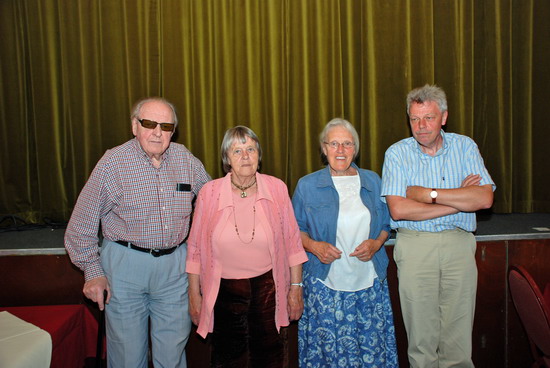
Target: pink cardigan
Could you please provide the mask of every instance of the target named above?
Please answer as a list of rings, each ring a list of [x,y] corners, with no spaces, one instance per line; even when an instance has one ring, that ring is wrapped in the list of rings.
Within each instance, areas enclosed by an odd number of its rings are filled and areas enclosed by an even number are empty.
[[[197,333],[203,337],[213,330],[213,309],[218,294],[221,276],[221,268],[217,260],[213,256],[212,235],[215,228],[223,217],[224,211],[232,211],[230,173],[224,177],[206,183],[199,193],[188,240],[188,250],[186,262],[186,272],[193,274],[199,274],[203,300],[200,315],[200,320]],[[307,256],[302,246],[299,229],[296,221],[286,185],[283,181],[274,177],[257,173],[258,199],[273,230],[273,244],[269,247],[273,263],[273,274],[276,292],[276,305],[275,320],[277,330],[289,324],[289,319],[287,307],[287,298],[290,286],[290,267],[298,265],[307,261]]]

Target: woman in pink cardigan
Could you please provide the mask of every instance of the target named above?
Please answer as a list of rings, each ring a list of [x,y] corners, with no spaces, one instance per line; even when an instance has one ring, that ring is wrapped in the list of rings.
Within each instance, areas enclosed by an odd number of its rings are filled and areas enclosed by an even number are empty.
[[[247,367],[283,367],[286,339],[281,338],[280,329],[301,316],[303,309],[302,286],[302,263],[307,260],[286,185],[277,178],[261,174],[257,171],[261,161],[261,148],[256,134],[248,127],[238,126],[226,131],[221,148],[223,166],[227,176],[204,184],[198,196],[188,243],[186,269],[189,274],[189,312],[193,321],[198,327],[197,332],[203,337],[211,333],[212,348],[211,367],[238,366]],[[242,362],[247,355],[249,362]]]

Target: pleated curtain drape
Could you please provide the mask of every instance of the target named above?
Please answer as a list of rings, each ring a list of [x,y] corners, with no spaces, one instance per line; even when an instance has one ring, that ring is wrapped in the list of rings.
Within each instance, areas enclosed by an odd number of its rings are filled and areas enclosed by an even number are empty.
[[[143,96],[160,95],[176,104],[180,123],[175,141],[185,144],[205,165],[212,177],[222,176],[219,148],[225,129],[240,124],[250,126],[259,136],[264,152],[261,171],[282,178],[292,190],[299,178],[321,167],[318,136],[324,124],[334,117],[344,117],[354,124],[362,139],[358,165],[381,173],[385,150],[393,143],[410,135],[405,108],[405,96],[410,89],[431,82],[445,88],[449,104],[447,131],[469,135],[474,138],[498,187],[493,212],[550,212],[548,156],[550,151],[547,109],[550,102],[550,1],[543,0],[82,0],[0,0],[0,127],[4,144],[0,145],[0,214],[14,214],[35,222],[46,217],[66,222],[81,189],[103,152],[132,138],[129,116],[132,103]]]

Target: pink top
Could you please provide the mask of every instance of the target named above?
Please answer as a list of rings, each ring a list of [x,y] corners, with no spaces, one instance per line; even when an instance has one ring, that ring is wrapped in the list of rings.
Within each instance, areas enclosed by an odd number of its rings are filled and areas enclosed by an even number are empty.
[[[272,269],[270,250],[273,242],[271,227],[257,196],[250,196],[242,199],[238,193],[233,192],[232,197],[235,211],[229,215],[228,221],[222,222],[214,229],[212,244],[215,251],[213,255],[215,259],[222,267],[221,277],[225,279],[242,279],[255,277],[263,274]],[[237,235],[235,224],[238,230]]]
[[[224,177],[206,183],[199,193],[188,242],[188,251],[186,263],[186,272],[193,274],[199,274],[203,299],[197,333],[203,337],[213,330],[214,319],[213,310],[218,293],[222,270],[222,265],[215,255],[218,250],[213,244],[213,235],[218,225],[232,223],[233,206],[230,173]],[[271,255],[273,274],[276,292],[276,300],[275,321],[277,329],[290,323],[287,308],[287,298],[290,287],[290,267],[298,265],[307,261],[307,256],[303,248],[300,237],[300,232],[296,221],[286,185],[281,180],[274,177],[257,173],[256,177],[258,189],[257,200],[270,226],[272,241],[269,245],[269,251]],[[241,238],[246,239],[242,233]]]

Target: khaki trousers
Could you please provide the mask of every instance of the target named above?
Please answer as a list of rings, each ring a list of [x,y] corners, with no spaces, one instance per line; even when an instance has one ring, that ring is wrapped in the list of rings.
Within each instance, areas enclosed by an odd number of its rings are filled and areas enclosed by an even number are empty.
[[[394,258],[398,268],[399,290],[402,312],[408,339],[408,359],[411,367],[474,367],[471,359],[472,343],[472,333],[477,283],[477,269],[475,261],[476,242],[473,234],[459,229],[433,233],[399,229],[394,250]]]

